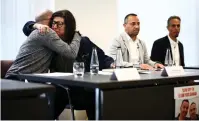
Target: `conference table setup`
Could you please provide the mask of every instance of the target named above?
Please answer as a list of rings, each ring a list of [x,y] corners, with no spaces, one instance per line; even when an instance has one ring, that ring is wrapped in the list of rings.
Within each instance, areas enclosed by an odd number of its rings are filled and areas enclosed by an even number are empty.
[[[181,67],[177,68],[173,67],[167,67],[163,70],[138,70],[134,68],[114,69],[106,69],[101,71],[97,74],[84,73],[83,77],[74,76],[73,73],[61,73],[57,72],[53,73],[35,74],[20,74],[16,75],[19,79],[26,80],[39,83],[45,83],[49,82],[53,84],[57,84],[65,86],[76,87],[81,87],[89,89],[95,91],[95,108],[96,120],[160,120],[171,120],[175,118],[175,93],[174,89],[180,87],[185,87],[190,86],[194,89],[198,89],[199,81],[199,69],[184,69]]]
[[[0,39],[2,44],[1,49],[0,71],[1,95],[1,120],[107,120],[199,120],[199,59],[198,55],[199,49],[199,13],[199,0],[152,0],[150,1],[144,0],[38,0],[0,0],[2,23]]]

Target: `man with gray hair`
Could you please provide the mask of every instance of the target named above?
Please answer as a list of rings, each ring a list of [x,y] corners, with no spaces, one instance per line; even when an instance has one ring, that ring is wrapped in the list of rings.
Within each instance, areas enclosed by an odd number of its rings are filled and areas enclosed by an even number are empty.
[[[179,16],[172,16],[168,18],[167,23],[167,28],[169,32],[170,33],[166,36],[156,40],[155,42],[154,40],[153,46],[151,52],[151,60],[160,62],[160,63],[164,64],[167,49],[169,49],[171,53],[172,61],[173,59],[173,64],[177,66],[185,66],[184,59],[184,55],[183,44],[176,38],[179,36],[181,24],[181,20]]]

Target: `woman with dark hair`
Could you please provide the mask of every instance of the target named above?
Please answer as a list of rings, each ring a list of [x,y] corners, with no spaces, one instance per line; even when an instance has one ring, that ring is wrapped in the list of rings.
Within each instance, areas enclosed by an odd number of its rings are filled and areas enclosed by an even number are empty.
[[[113,64],[114,60],[104,54],[103,50],[98,47],[93,43],[92,43],[88,37],[81,37],[80,45],[78,54],[76,58],[77,59],[68,59],[64,57],[63,57],[59,54],[58,53],[56,57],[55,55],[53,60],[54,60],[51,64],[51,70],[58,72],[72,72],[72,66],[74,61],[83,61],[85,64],[85,71],[88,72],[90,71],[90,63],[92,52],[92,48],[95,47],[97,48],[99,63],[99,69],[101,70],[105,68],[110,68]],[[66,10],[63,10],[53,13],[49,23],[49,27],[53,29],[59,36],[61,39],[67,43],[71,43],[71,42],[74,38],[74,34],[79,32],[76,32],[76,22],[74,17],[70,11]],[[86,90],[83,88],[78,88],[70,87],[70,90],[73,104],[75,109],[79,109],[83,110],[83,109],[87,111],[88,119],[90,120],[94,120],[95,118],[95,95],[94,91],[90,90],[90,91]],[[31,22],[26,23],[23,29],[24,33],[28,36],[34,28],[32,27],[37,27],[34,29],[40,29],[38,28],[46,27],[34,22],[29,21]],[[63,31],[65,31],[65,35],[64,33]]]
[[[58,11],[52,14],[52,16],[49,23],[50,28],[51,28],[60,36],[62,40],[68,43],[72,43],[71,42],[74,36],[76,29],[76,23],[75,19],[73,15],[70,11],[66,10],[61,10],[59,11]],[[62,29],[62,26],[64,30],[60,30],[61,27]],[[62,32],[65,31],[65,33]]]
[[[59,37],[67,43],[71,43],[72,40],[76,31],[76,22],[74,17],[70,11],[66,10],[62,10],[54,13],[53,14],[50,20],[49,25],[59,36]],[[93,91],[85,91],[85,89],[83,88],[78,88],[70,87],[70,92],[72,103],[74,107],[74,109],[77,109],[86,110],[88,117],[88,119],[92,120],[95,119],[95,96]],[[73,63],[75,60],[65,58],[62,56],[58,54],[58,55],[54,57],[54,60],[51,64],[51,70],[60,72],[66,72],[72,71],[72,67]],[[61,100],[61,97],[58,99]],[[62,67],[64,70],[62,71]],[[65,30],[65,34],[64,32]]]
[[[52,19],[52,23],[51,25],[54,30],[50,29],[48,30],[50,31],[44,34],[41,34],[39,30],[34,30],[32,29],[28,31],[33,31],[27,38],[27,40],[23,43],[15,60],[7,72],[5,78],[13,79],[18,80],[14,75],[21,73],[21,74],[42,73],[47,73],[50,67],[50,65],[55,54],[58,54],[68,59],[69,60],[74,60],[77,56],[80,44],[81,36],[77,33],[73,32],[70,36],[65,36],[67,32],[64,30],[71,31],[66,29],[66,25],[65,21],[57,21],[59,20],[63,20],[67,18],[67,16],[64,17],[66,18],[58,17],[54,17],[54,19]],[[65,107],[68,101],[67,94],[63,88],[55,85],[56,89],[54,101],[55,105],[54,110],[54,114],[53,119],[57,119],[58,117]],[[72,38],[69,43],[63,42],[65,41],[69,41],[68,38]],[[41,19],[41,21],[46,21],[46,19]],[[75,31],[75,27],[74,29],[72,31]]]
[[[72,13],[68,10],[61,10],[52,14],[52,17],[50,18],[49,25],[60,37],[61,39],[67,43],[70,43],[74,38],[74,33],[78,33],[80,36],[80,33],[76,31],[76,22],[74,17]],[[92,42],[88,37],[84,37],[82,36],[81,38],[79,51],[77,56],[76,59],[78,61],[84,61],[85,63],[85,71],[88,72],[90,71],[90,63],[92,51],[92,48],[95,47],[97,48],[98,57],[99,61],[99,70],[105,69],[106,68],[110,68],[114,67],[114,63],[113,65],[114,60],[110,57],[106,55],[105,55],[104,51]],[[67,60],[68,61],[71,63],[75,60],[69,60],[66,58],[58,54],[58,56],[55,56],[54,59],[55,60],[52,64],[52,68],[53,67],[55,71],[64,72],[72,72],[72,64],[67,64]],[[46,26],[35,22],[34,21],[30,21],[26,23],[23,28],[23,31],[26,36],[29,36],[31,32],[35,29],[37,29],[41,30],[41,28],[45,28],[42,30],[46,30],[46,32],[49,28],[46,28]],[[66,34],[63,33],[64,29],[66,33]]]

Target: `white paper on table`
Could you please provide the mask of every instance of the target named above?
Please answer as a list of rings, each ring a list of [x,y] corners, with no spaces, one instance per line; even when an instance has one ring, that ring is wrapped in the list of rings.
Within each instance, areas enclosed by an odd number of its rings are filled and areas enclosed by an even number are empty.
[[[114,72],[115,69],[102,69],[102,72],[112,72],[110,73]]]
[[[98,74],[105,75],[112,75],[112,72],[109,72],[99,71]]]
[[[70,76],[74,74],[72,73],[63,73],[59,72],[56,72],[52,73],[46,73],[34,74],[35,75],[49,76]]]
[[[152,73],[148,70],[138,70],[138,73],[141,74],[149,74]]]

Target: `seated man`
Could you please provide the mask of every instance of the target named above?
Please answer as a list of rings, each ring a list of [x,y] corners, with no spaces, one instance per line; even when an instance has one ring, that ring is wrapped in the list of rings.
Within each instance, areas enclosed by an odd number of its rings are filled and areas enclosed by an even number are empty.
[[[23,43],[15,60],[10,68],[6,74],[6,78],[15,79],[16,79],[16,77],[12,75],[23,73],[23,74],[40,73],[44,73],[48,72],[53,56],[57,53],[67,58],[68,59],[75,59],[77,56],[79,48],[81,36],[76,32],[75,31],[75,27],[72,31],[74,32],[72,33],[67,33],[68,29],[68,23],[64,22],[66,21],[70,21],[74,18],[71,12],[67,10],[63,10],[54,13],[50,21],[52,29],[49,29],[49,32],[45,34],[41,34],[38,30],[34,30],[27,38],[27,40]],[[63,110],[68,102],[67,94],[63,88],[58,87],[56,88],[55,97],[55,105],[54,109],[55,109],[54,119],[57,119],[60,114]],[[64,13],[68,15],[65,16],[60,16],[60,13]],[[71,37],[71,43],[66,43],[66,39],[68,42]],[[59,30],[55,29],[58,25],[59,26]]]
[[[184,56],[183,45],[177,38],[179,34],[180,30],[180,24],[181,20],[180,17],[176,16],[172,16],[168,19],[167,24],[167,28],[169,32],[170,33],[166,36],[157,40],[153,43],[153,45],[151,53],[151,60],[161,62],[159,63],[165,64],[165,58],[167,49],[170,49],[171,51],[171,56],[173,59],[173,64],[179,66],[179,65],[184,66],[185,66],[184,60]]]
[[[138,18],[136,14],[129,14],[125,17],[124,22],[124,24],[123,25],[125,29],[125,32],[121,34],[115,39],[114,40],[110,48],[110,49],[109,53],[112,58],[116,59],[117,48],[121,48],[122,54],[122,59],[119,60],[123,60],[123,63],[120,65],[126,67],[132,66],[136,63],[139,63],[141,69],[152,69],[152,67],[158,67],[162,68],[164,67],[163,65],[150,60],[148,56],[146,46],[144,42],[137,37],[138,34],[140,29],[140,23]]]

